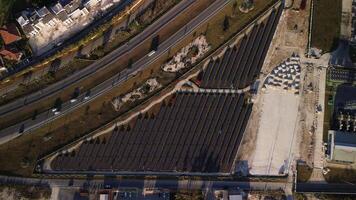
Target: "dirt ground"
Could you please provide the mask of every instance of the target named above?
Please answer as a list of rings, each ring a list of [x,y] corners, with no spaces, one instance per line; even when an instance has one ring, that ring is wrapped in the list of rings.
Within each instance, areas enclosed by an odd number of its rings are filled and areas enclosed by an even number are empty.
[[[50,197],[51,193],[49,189],[45,190],[43,190],[39,188],[20,186],[18,188],[12,187],[7,187],[1,186],[0,191],[0,200],[46,200],[53,199]]]
[[[303,57],[307,48],[308,34],[310,1],[306,1],[308,2],[305,10],[298,10],[301,0],[296,0],[292,6],[283,12],[274,37],[261,71],[260,80],[264,80],[267,74],[269,74],[273,68],[293,54],[296,53]],[[255,150],[258,127],[259,127],[262,108],[261,105],[261,91],[254,97],[255,103],[253,109],[245,134],[237,159],[239,161],[248,160]],[[297,143],[306,144],[310,144],[308,137],[308,132],[311,125],[308,124],[304,126],[298,127],[298,136],[296,139]],[[298,158],[299,154],[298,152],[294,152],[294,158]],[[312,101],[308,96],[307,100],[310,105],[312,105]],[[303,72],[305,67],[302,63],[301,67]],[[307,134],[300,134],[301,130]],[[301,79],[301,84],[303,84],[303,79]],[[313,107],[308,107],[309,111]],[[301,124],[303,124],[303,120],[300,120]],[[299,115],[298,120],[302,118]],[[304,120],[310,121],[310,118]],[[304,99],[303,95],[300,99]],[[304,155],[309,155],[307,154],[301,153]],[[305,150],[305,147],[301,148]],[[310,153],[312,156],[312,151]]]
[[[262,69],[262,73],[261,78],[263,77],[271,71],[273,67],[280,63],[287,58],[294,52],[300,55],[304,55],[305,51],[307,47],[308,31],[309,21],[308,23],[310,1],[308,1],[307,9],[298,11],[292,9],[288,9],[284,10],[279,23],[274,37]],[[293,7],[298,7],[300,4],[300,0],[296,0]]]

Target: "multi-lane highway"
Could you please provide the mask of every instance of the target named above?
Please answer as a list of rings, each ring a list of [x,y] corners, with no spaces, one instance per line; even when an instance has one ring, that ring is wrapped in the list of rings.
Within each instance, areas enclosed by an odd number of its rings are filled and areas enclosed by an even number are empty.
[[[35,119],[29,119],[0,131],[0,144],[4,143],[23,134],[40,127],[45,124],[75,109],[80,106],[93,100],[97,97],[109,91],[117,85],[123,82],[148,66],[165,53],[173,46],[195,30],[198,27],[222,9],[229,1],[224,0],[216,0],[216,1],[168,39],[161,44],[155,54],[151,56],[146,56],[135,62],[130,69],[126,69],[108,79],[95,87],[91,89],[91,97],[85,100],[85,94],[80,94],[77,101],[73,103],[69,101],[62,104],[61,113],[55,115],[51,110],[41,113],[39,113]],[[75,75],[75,79],[79,81],[84,78],[89,78],[96,75],[93,72],[111,64],[115,62],[143,41],[142,37],[146,36],[147,39],[163,26],[170,21],[180,12],[191,5],[192,1],[187,0],[182,2],[170,11],[161,19],[152,25],[156,28],[150,32],[144,32],[140,35],[127,43],[104,58],[95,63],[83,71]],[[9,112],[13,112],[22,107],[25,103],[34,102],[59,92],[64,88],[75,83],[74,79],[65,79],[35,94],[23,99],[19,100],[5,106],[0,108],[0,114]]]
[[[7,104],[0,106],[0,115],[3,116],[8,113],[17,111],[19,109],[30,104],[46,98],[51,95],[53,95],[68,87],[85,79],[94,77],[98,71],[105,69],[114,63],[134,49],[139,45],[150,38],[154,35],[183,11],[196,1],[183,0],[182,2],[173,8],[160,18],[154,23],[148,27],[142,32],[128,42],[94,63],[87,67],[79,71],[73,75],[57,82],[41,90],[33,93],[21,98],[15,100]]]

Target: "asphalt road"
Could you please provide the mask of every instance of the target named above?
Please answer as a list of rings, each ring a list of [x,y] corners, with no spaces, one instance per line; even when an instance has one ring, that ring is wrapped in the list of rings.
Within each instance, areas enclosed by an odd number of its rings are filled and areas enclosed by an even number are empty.
[[[227,181],[221,180],[187,180],[165,179],[154,180],[134,179],[114,179],[110,178],[98,179],[71,179],[67,177],[63,177],[63,179],[56,178],[52,179],[28,178],[0,176],[0,183],[6,184],[41,185],[49,185],[53,187],[57,187],[90,188],[96,188],[103,189],[105,185],[109,185],[113,188],[136,188],[138,189],[149,188],[172,189],[170,190],[185,189],[189,190],[204,189],[227,189],[260,190],[283,190],[287,187],[288,183],[284,182],[279,182],[275,181],[271,182],[264,181],[256,182],[241,181],[231,180]]]
[[[11,112],[15,112],[23,107],[42,99],[47,98],[47,97],[58,93],[69,86],[85,79],[94,77],[98,71],[103,70],[119,60],[123,56],[127,54],[132,50],[155,34],[160,30],[168,23],[188,7],[196,1],[183,0],[182,2],[169,11],[146,29],[128,42],[102,58],[89,66],[68,77],[53,84],[41,90],[28,95],[10,102],[10,103],[0,106],[0,116]]]
[[[339,184],[341,183],[327,183],[329,184],[314,182],[310,182],[312,183],[298,183],[296,187],[296,191],[302,193],[315,193],[334,194],[356,194],[356,186],[355,184],[347,183]]]
[[[86,180],[84,179],[70,179],[64,175],[62,179],[56,178],[47,179],[43,178],[28,178],[18,177],[0,176],[0,183],[5,184],[41,185],[50,185],[53,187],[68,187],[81,188],[85,187],[90,188],[94,187],[97,188],[104,188],[105,185],[109,185],[115,188],[136,188],[141,189],[145,187],[166,189],[170,189],[174,190],[179,189],[232,189],[255,190],[285,190],[288,186],[289,183],[281,181],[264,181],[254,182],[230,180],[214,180],[210,181],[204,180],[179,180],[169,179],[161,180],[125,179],[114,179],[110,178]],[[309,183],[298,183],[296,186],[296,192],[301,193],[313,193],[336,194],[356,194],[356,185],[349,183],[327,183],[311,182]]]
[[[77,97],[78,101],[73,103],[69,102],[64,102],[62,105],[61,113],[56,115],[50,110],[37,114],[36,119],[28,119],[22,122],[1,130],[0,133],[0,144],[4,143],[25,133],[27,133],[38,128],[47,123],[93,100],[99,96],[111,90],[112,88],[128,79],[143,70],[171,48],[173,46],[192,32],[193,32],[196,27],[208,20],[216,13],[222,9],[228,2],[227,0],[217,0],[210,5],[210,6],[173,35],[161,44],[155,54],[149,57],[147,55],[136,62],[133,65],[130,69],[126,69],[108,79],[95,87],[91,89],[91,95],[89,99],[85,99],[85,92]],[[8,110],[15,112],[17,108],[24,106],[24,101],[27,104],[47,97],[54,94],[76,82],[73,77],[78,80],[95,76],[95,70],[109,65],[115,62],[123,56],[124,56],[137,45],[152,35],[177,15],[193,2],[188,0],[182,2],[171,10],[158,21],[148,28],[151,31],[145,31],[127,43],[92,65],[86,68],[69,79],[65,79],[27,98],[21,100],[15,101],[16,103],[0,108],[0,116]],[[153,26],[155,29],[151,30]]]

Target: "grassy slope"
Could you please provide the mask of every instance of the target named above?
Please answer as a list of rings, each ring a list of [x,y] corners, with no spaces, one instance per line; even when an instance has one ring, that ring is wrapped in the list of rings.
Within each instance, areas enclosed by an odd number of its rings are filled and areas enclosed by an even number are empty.
[[[312,47],[316,47],[323,50],[323,52],[330,52],[336,47],[340,32],[341,14],[342,4],[342,0],[315,0],[314,3],[313,26],[312,29]]]
[[[0,0],[0,25],[2,25],[5,21],[7,19],[8,13],[12,4],[13,1],[9,0]]]

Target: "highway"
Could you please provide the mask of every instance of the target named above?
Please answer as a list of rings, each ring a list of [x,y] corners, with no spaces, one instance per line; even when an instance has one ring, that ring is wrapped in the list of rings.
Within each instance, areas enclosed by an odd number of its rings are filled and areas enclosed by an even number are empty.
[[[229,2],[226,0],[217,0],[210,5],[210,6],[173,35],[168,39],[161,43],[155,54],[150,57],[146,56],[135,62],[130,69],[126,69],[108,79],[95,87],[91,89],[91,95],[89,99],[85,99],[85,92],[77,97],[78,101],[73,103],[69,101],[62,104],[61,114],[56,115],[50,110],[38,114],[36,119],[28,119],[22,122],[1,130],[0,133],[0,145],[12,139],[36,129],[53,120],[83,105],[92,101],[96,98],[112,89],[112,88],[125,81],[147,67],[165,53],[173,46],[178,43],[191,33],[201,24],[208,20],[225,6]],[[155,33],[156,31],[151,30],[151,32],[144,32],[105,57],[74,76],[78,80],[95,76],[95,70],[91,68],[99,69],[115,62],[123,56],[124,56],[132,49],[143,41],[142,37],[146,36],[147,38]],[[65,79],[27,98],[18,101],[10,107],[4,108],[10,105],[0,108],[0,114],[15,110],[18,108],[23,106],[24,102],[27,104],[52,95],[69,86],[76,82],[71,79]],[[183,1],[167,13],[158,21],[152,25],[158,30],[165,24],[174,18],[180,12],[190,5],[192,1]]]
[[[0,106],[0,115],[4,115],[11,112],[14,112],[23,107],[52,95],[59,93],[62,90],[68,87],[85,79],[94,77],[96,72],[100,71],[105,69],[116,62],[121,58],[127,54],[145,41],[149,39],[160,30],[168,23],[171,21],[183,11],[196,1],[183,0],[182,2],[170,10],[163,16],[143,31],[128,42],[89,66],[68,77],[53,84],[39,91],[33,93],[21,98],[19,98],[7,104]]]

